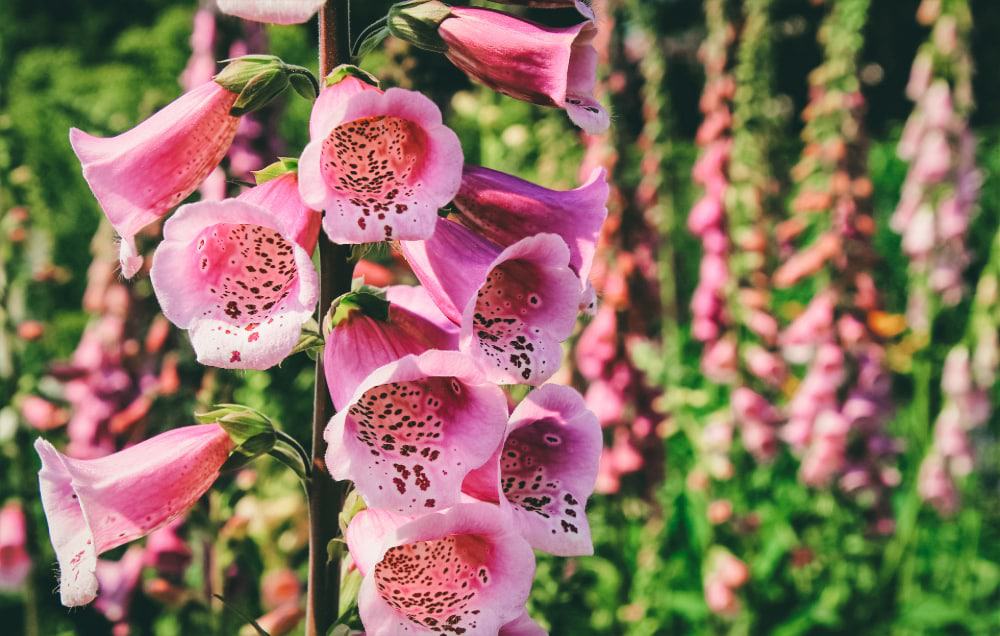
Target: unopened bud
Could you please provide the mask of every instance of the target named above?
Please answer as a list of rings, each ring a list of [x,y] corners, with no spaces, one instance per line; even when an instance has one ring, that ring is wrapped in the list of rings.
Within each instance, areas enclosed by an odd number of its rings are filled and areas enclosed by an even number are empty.
[[[391,34],[416,46],[423,49],[438,52],[443,52],[447,50],[447,45],[438,33],[438,28],[441,23],[452,14],[449,6],[437,0],[410,0],[396,4],[389,10],[387,26]]]

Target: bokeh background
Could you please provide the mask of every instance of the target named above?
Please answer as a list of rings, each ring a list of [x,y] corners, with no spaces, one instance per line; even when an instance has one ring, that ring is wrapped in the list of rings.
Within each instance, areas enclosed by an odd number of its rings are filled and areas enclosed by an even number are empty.
[[[466,159],[556,188],[576,187],[583,167],[604,165],[614,181],[610,217],[595,273],[602,310],[571,341],[563,381],[577,384],[605,423],[607,450],[590,512],[596,555],[566,560],[541,556],[530,610],[554,634],[1000,634],[1000,475],[996,383],[974,387],[980,414],[947,449],[934,426],[954,395],[941,389],[949,350],[964,343],[988,365],[997,330],[998,227],[1000,203],[1000,3],[990,0],[921,2],[914,0],[609,0],[601,5],[600,96],[613,112],[613,128],[605,136],[582,138],[562,113],[513,101],[471,83],[441,57],[390,40],[364,62],[383,82],[429,93],[462,139]],[[216,402],[238,402],[260,409],[301,440],[309,439],[312,362],[302,353],[269,372],[222,372],[197,366],[186,337],[159,317],[147,277],[123,283],[115,271],[117,249],[67,142],[71,125],[101,135],[125,130],[174,98],[213,61],[248,52],[270,52],[315,70],[315,25],[267,28],[220,15],[190,0],[3,0],[0,17],[0,502],[24,509],[32,570],[0,591],[0,632],[7,634],[235,634],[246,630],[244,617],[270,614],[274,635],[294,626],[306,556],[305,508],[295,477],[266,458],[220,482],[184,521],[137,548],[109,553],[103,576],[104,602],[71,613],[58,605],[54,558],[38,498],[33,440],[41,434],[80,456],[98,456],[168,428],[194,422],[190,414]],[[938,68],[953,88],[957,130],[967,121],[978,141],[974,159],[983,180],[964,244],[959,297],[922,292],[919,259],[890,226],[910,167],[897,150],[914,103],[905,94],[914,57],[929,46],[949,60],[972,59],[972,92],[961,94],[971,69],[955,61]],[[882,372],[870,400],[879,415],[851,429],[826,461],[786,441],[789,413],[810,369],[800,361],[748,368],[745,354],[761,348],[781,359],[778,343],[747,317],[760,309],[784,330],[815,296],[830,288],[843,290],[837,314],[855,319]],[[719,137],[733,137],[726,210],[728,286],[714,315],[720,333],[696,324],[707,308],[691,304],[700,280],[704,243],[688,229],[688,215],[706,190],[690,176],[701,151]],[[220,174],[200,194],[231,193],[276,156],[296,156],[307,139],[308,102],[290,93],[245,124]],[[828,228],[845,200],[859,221],[837,255],[790,286],[775,283],[776,272]],[[374,285],[412,280],[393,252],[365,253],[357,269]],[[846,345],[846,378],[825,388],[841,404],[864,382],[866,359]],[[389,3],[370,0],[351,7],[355,35],[383,14]],[[954,41],[934,38],[935,6],[959,18]],[[735,90],[735,107],[703,97],[707,74]],[[1,567],[17,558],[13,527],[0,523]],[[704,352],[719,340],[737,346],[739,361],[728,365]],[[580,19],[571,11],[527,11],[531,17],[557,26]],[[766,402],[755,407],[734,398],[749,387]],[[710,120],[733,109],[734,122]],[[818,460],[820,477],[803,471]],[[923,293],[931,308],[912,306]]]

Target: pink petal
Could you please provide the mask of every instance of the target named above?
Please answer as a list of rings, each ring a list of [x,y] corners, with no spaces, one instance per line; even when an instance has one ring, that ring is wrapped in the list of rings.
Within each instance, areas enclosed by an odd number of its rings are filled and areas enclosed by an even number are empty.
[[[441,633],[441,626],[448,626],[454,633],[495,634],[505,624],[519,618],[529,593],[534,571],[534,557],[529,547],[506,522],[497,507],[479,503],[457,505],[445,511],[423,515],[399,527],[383,549],[383,555],[365,577],[358,597],[360,616],[368,634],[408,634],[426,636]]]
[[[318,279],[309,254],[293,239],[296,218],[277,217],[261,207],[237,199],[218,202],[201,202],[184,206],[164,225],[164,240],[156,250],[150,277],[164,315],[179,327],[188,330],[200,363],[225,368],[266,369],[282,361],[296,345],[302,324],[312,316],[318,291]]]
[[[488,384],[471,358],[458,352],[429,351],[418,356],[411,355],[379,368],[362,382],[344,408],[332,418],[325,432],[325,438],[329,445],[326,458],[331,474],[338,479],[351,479],[370,506],[399,512],[416,513],[445,507],[458,501],[461,481],[470,470],[483,464],[500,444],[507,412],[506,399],[498,387]]]
[[[218,425],[200,425],[175,429],[105,457],[89,460],[71,459],[60,454],[46,440],[36,440],[35,447],[43,463],[39,473],[42,501],[49,524],[50,536],[58,558],[61,574],[60,591],[63,604],[67,606],[83,605],[93,600],[97,592],[96,566],[97,555],[141,537],[164,525],[187,510],[214,482],[232,447],[230,437]]]
[[[526,610],[518,618],[503,625],[500,629],[498,636],[547,636],[548,633],[530,617]]]
[[[386,288],[387,299],[393,304],[402,307],[428,321],[445,331],[453,333],[457,339],[459,328],[443,314],[425,288],[421,286],[395,285]]]
[[[349,547],[351,556],[358,570],[364,575],[371,571],[382,558],[388,545],[398,528],[411,521],[413,517],[385,510],[368,508],[355,515],[345,533],[345,539]]]
[[[312,254],[316,245],[322,221],[322,214],[311,209],[302,202],[298,188],[298,178],[296,172],[289,172],[255,187],[250,188],[241,193],[236,199],[254,204],[270,212],[274,217],[282,219],[287,230],[294,239],[308,254]]]
[[[433,232],[438,210],[453,198],[460,184],[463,159],[457,135],[442,124],[440,111],[434,103],[419,93],[395,87],[384,92],[374,89],[351,89],[359,80],[350,78],[324,90],[314,106],[310,124],[312,138],[300,158],[300,190],[303,199],[310,207],[326,210],[323,226],[331,240],[340,243],[366,243],[392,239],[413,240],[425,238]]]
[[[296,24],[308,21],[324,4],[326,0],[218,0],[217,5],[221,12],[248,20],[276,24]]]
[[[561,556],[589,555],[593,550],[585,508],[587,500],[594,490],[602,446],[601,430],[596,417],[587,409],[581,396],[573,388],[548,383],[528,395],[511,414],[503,445],[485,465],[469,473],[463,485],[463,491],[487,501],[500,501],[501,508],[512,513],[515,525],[533,547]]]
[[[113,561],[101,559],[97,560],[96,574],[100,590],[93,607],[114,624],[127,619],[132,598],[139,583],[144,563],[143,548],[132,545],[118,561]]]
[[[239,119],[228,114],[237,96],[210,80],[180,97],[134,128],[113,138],[97,138],[74,128],[70,132],[70,142],[83,167],[83,175],[101,206],[123,241],[121,251],[123,274],[131,278],[142,262],[136,251],[134,237],[139,230],[161,217],[195,190],[224,157],[234,137]]]
[[[15,590],[21,587],[29,575],[32,565],[31,558],[26,549],[26,519],[22,507],[15,499],[6,503],[0,510],[0,590]]]
[[[362,381],[378,368],[396,361],[409,354],[420,354],[431,349],[458,350],[458,332],[450,322],[445,330],[434,323],[396,303],[390,302],[388,320],[382,321],[368,316],[360,309],[354,309],[327,337],[324,349],[324,367],[328,386],[335,407],[339,409],[344,407]]]
[[[501,172],[474,166],[466,166],[463,175],[462,185],[454,201],[460,222],[494,243],[506,247],[521,239],[542,232],[559,234],[570,249],[570,266],[584,281],[588,278],[601,228],[607,214],[608,184],[603,168],[595,169],[586,183],[575,190],[565,191],[554,191]]]

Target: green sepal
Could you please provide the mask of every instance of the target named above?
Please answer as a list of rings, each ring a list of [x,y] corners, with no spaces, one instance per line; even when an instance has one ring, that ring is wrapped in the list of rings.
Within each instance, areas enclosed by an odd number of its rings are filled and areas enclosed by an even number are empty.
[[[357,289],[342,295],[333,301],[323,324],[323,335],[327,335],[337,326],[349,317],[354,311],[360,311],[365,315],[378,321],[387,321],[389,316],[389,302],[386,298],[384,290],[363,285]]]
[[[387,28],[392,35],[411,43],[420,48],[440,53],[447,51],[447,45],[438,33],[439,24],[451,15],[450,7],[438,0],[408,0],[395,4],[390,8],[387,18]]]
[[[211,410],[205,413],[196,413],[195,417],[198,422],[204,424],[217,423],[228,433],[236,446],[240,446],[250,440],[263,434],[270,434],[273,438],[275,431],[273,423],[267,416],[252,408],[237,404],[217,404]]]
[[[237,446],[231,453],[229,457],[220,469],[221,472],[228,472],[240,469],[258,457],[271,452],[277,440],[274,430],[254,436]]]
[[[252,112],[261,108],[283,92],[290,86],[288,75],[280,69],[268,69],[256,75],[246,83],[230,110],[230,115],[239,116]]]
[[[363,578],[359,570],[355,568],[344,575],[341,580],[338,612],[339,616],[339,620],[344,620],[346,616],[356,604]]]
[[[305,68],[286,64],[278,57],[267,55],[250,55],[223,61],[229,64],[213,79],[223,88],[238,95],[229,113],[234,116],[240,116],[260,109],[290,86],[305,97],[312,99],[318,94],[319,86],[314,76]]]
[[[314,319],[311,319],[302,326],[298,342],[289,355],[293,355],[300,352],[305,352],[310,358],[315,359],[315,354],[325,345],[323,336],[320,332],[319,327]]]
[[[256,185],[260,185],[291,172],[297,172],[298,166],[298,158],[280,157],[277,161],[259,170],[250,172],[254,177]]]
[[[377,88],[381,88],[381,83],[375,76],[355,65],[349,64],[341,64],[333,69],[324,79],[324,86],[327,87],[333,86],[348,77],[353,77]]]
[[[311,474],[309,458],[302,446],[292,437],[280,430],[276,432],[277,438],[273,447],[269,452],[270,455],[292,470],[304,484],[308,483]]]
[[[355,515],[368,508],[363,498],[357,490],[353,488],[345,498],[342,509],[338,516],[338,521],[342,536],[345,535],[347,528]]]
[[[369,54],[382,44],[387,37],[391,34],[390,30],[387,26],[383,26],[372,33],[363,39],[358,47],[358,50],[353,59],[357,61],[361,61]]]
[[[318,97],[317,86],[314,79],[311,74],[291,73],[288,78],[291,86],[300,96],[310,100],[314,100]]]

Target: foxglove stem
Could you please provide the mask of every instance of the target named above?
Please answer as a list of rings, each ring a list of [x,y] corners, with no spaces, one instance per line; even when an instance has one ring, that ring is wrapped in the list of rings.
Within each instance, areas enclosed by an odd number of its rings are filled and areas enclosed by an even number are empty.
[[[312,428],[312,477],[308,491],[310,528],[309,539],[309,568],[305,636],[324,636],[337,618],[336,610],[339,606],[340,557],[328,558],[327,545],[339,534],[338,517],[343,504],[344,484],[333,481],[325,462],[326,444],[322,435],[333,410],[323,368],[323,356],[316,356],[314,408]],[[328,0],[319,13],[319,77],[326,77],[336,66],[350,62],[347,0]],[[317,321],[320,325],[334,298],[350,291],[352,268],[348,262],[349,248],[332,243],[321,231],[318,243],[319,252],[320,298]]]

